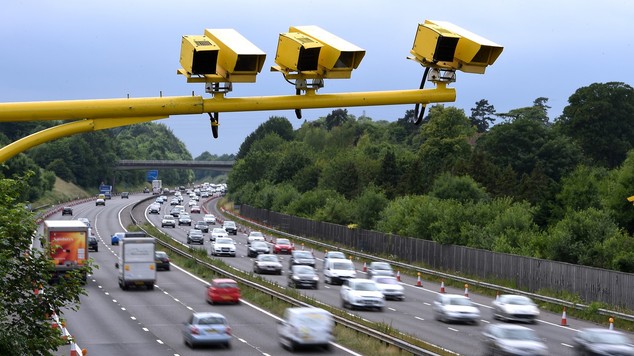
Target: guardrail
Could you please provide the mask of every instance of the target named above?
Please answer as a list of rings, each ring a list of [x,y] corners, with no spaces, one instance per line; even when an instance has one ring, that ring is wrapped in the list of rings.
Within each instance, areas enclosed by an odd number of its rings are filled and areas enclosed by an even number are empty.
[[[361,253],[356,251],[335,246],[319,241],[308,238],[290,234],[242,217],[229,211],[222,209],[222,213],[232,216],[235,219],[245,221],[265,231],[271,231],[275,233],[292,239],[311,243],[329,250],[338,250],[350,255],[360,258],[377,261],[387,262],[394,266],[420,273],[430,275],[471,285],[490,289],[506,293],[523,295],[541,301],[580,310],[588,310],[590,306],[583,304],[575,303],[560,299],[523,291],[463,277],[420,267],[367,254]],[[601,308],[596,308],[598,314],[612,317],[616,317],[630,321],[634,321],[634,315],[619,312]]]
[[[261,285],[215,266],[158,239],[156,241],[163,247],[186,258],[190,259],[199,264],[219,274],[233,279],[249,287],[273,297],[284,301],[292,305],[308,307],[313,305],[308,304],[293,298],[285,294]],[[398,338],[346,319],[337,315],[332,315],[336,322],[346,327],[370,336],[379,340],[384,343],[392,345],[402,351],[409,352],[415,355],[440,356],[440,354],[424,349]],[[135,225],[145,232],[139,225],[132,213],[137,206],[147,200],[142,200],[134,205],[130,213],[130,217]],[[456,354],[451,351],[432,344],[428,346],[441,350],[446,354]]]

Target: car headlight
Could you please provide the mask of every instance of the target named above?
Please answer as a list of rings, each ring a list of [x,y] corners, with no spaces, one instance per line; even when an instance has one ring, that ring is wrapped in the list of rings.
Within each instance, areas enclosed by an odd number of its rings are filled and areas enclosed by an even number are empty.
[[[293,276],[292,279],[297,280],[301,279],[297,276]]]
[[[313,279],[314,281],[318,281],[319,279],[319,277],[318,276],[314,276]]]

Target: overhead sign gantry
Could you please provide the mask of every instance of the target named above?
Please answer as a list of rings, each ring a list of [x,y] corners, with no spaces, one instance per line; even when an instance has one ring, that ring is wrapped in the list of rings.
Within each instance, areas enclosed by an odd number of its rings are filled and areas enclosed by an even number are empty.
[[[175,115],[209,114],[213,138],[218,138],[219,112],[236,112],[280,110],[294,109],[297,117],[301,119],[301,109],[388,105],[416,104],[415,124],[421,123],[424,107],[430,103],[453,102],[456,96],[455,89],[446,86],[455,81],[455,70],[482,74],[501,54],[503,47],[448,22],[427,20],[419,25],[409,58],[421,64],[425,69],[419,89],[327,94],[317,94],[317,89],[324,87],[324,79],[349,79],[365,55],[365,50],[317,26],[291,26],[288,32],[279,35],[275,64],[270,70],[282,73],[284,79],[295,87],[295,95],[228,98],[227,94],[233,90],[232,83],[253,83],[264,66],[266,54],[236,31],[232,29],[206,29],[202,35],[182,36],[179,74],[184,75],[189,83],[205,83],[205,90],[212,98],[198,96],[135,98],[32,102],[0,103],[0,122],[13,122],[59,120],[71,120],[66,123],[38,132],[0,148],[0,162],[39,144],[70,135],[162,119]],[[427,80],[434,84],[434,89],[422,89]]]

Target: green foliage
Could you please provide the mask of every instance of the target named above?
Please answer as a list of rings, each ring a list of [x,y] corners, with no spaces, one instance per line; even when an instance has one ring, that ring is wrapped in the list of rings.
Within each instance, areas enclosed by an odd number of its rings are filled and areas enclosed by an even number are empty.
[[[463,203],[470,202],[477,202],[489,199],[488,195],[484,189],[479,186],[477,182],[468,176],[464,176],[458,177],[454,176],[449,173],[443,173],[437,178],[432,187],[428,195],[441,199],[451,199],[459,201]]]
[[[595,83],[577,90],[568,100],[569,105],[564,108],[563,113],[556,121],[558,128],[580,146],[585,154],[596,164],[610,168],[616,167],[623,162],[628,151],[634,147],[634,88],[624,83],[618,82],[611,82],[607,83]]]
[[[483,99],[475,103],[476,107],[471,109],[471,116],[469,117],[472,126],[476,128],[477,132],[480,133],[486,132],[495,120],[494,116],[496,111],[493,105],[489,104],[487,100]]]
[[[374,229],[375,225],[381,219],[381,214],[388,202],[388,201],[384,194],[375,185],[369,185],[353,202],[355,220],[360,228],[370,230]]]
[[[244,158],[250,150],[251,146],[254,142],[270,133],[276,133],[281,138],[286,141],[291,140],[294,136],[292,125],[285,117],[271,117],[269,120],[262,124],[243,141],[236,156],[236,159]]]
[[[90,264],[81,270],[67,274],[55,284],[50,284],[54,270],[47,250],[30,249],[34,232],[37,228],[34,216],[24,208],[22,197],[31,178],[27,175],[16,179],[0,179],[0,244],[0,353],[4,355],[53,355],[55,350],[66,342],[61,339],[59,330],[51,327],[49,316],[53,310],[61,317],[64,310],[76,310],[79,306],[79,297],[86,294],[80,280],[83,273],[92,273]],[[34,294],[35,288],[44,289],[44,293]]]

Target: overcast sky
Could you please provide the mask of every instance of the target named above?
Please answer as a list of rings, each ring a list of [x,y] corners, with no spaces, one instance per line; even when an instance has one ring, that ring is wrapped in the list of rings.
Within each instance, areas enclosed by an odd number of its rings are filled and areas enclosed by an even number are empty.
[[[570,95],[579,88],[597,82],[620,81],[634,86],[634,1],[626,0],[536,0],[532,1],[498,0],[436,2],[420,0],[322,0],[318,1],[236,0],[217,1],[101,0],[10,0],[3,2],[0,12],[0,101],[5,102],[143,97],[200,95],[205,96],[203,84],[187,84],[184,77],[176,75],[182,35],[202,34],[205,28],[234,28],[268,55],[256,83],[236,84],[228,97],[291,95],[295,93],[294,87],[285,82],[281,74],[268,70],[274,64],[278,35],[297,25],[317,25],[366,50],[366,54],[360,66],[348,80],[327,80],[319,94],[348,92],[411,89],[418,87],[424,69],[408,59],[418,24],[426,19],[448,21],[503,46],[503,53],[484,75],[457,72],[456,102],[444,104],[464,109],[467,115],[479,99],[486,99],[500,112],[531,105],[537,97],[547,97],[551,121],[560,115]],[[285,116],[298,128],[301,123],[292,110],[282,111],[220,114],[220,138],[212,139],[207,115],[185,115],[157,121],[168,125],[195,157],[206,151],[215,154],[236,153],[245,137],[271,116]],[[348,107],[349,114],[392,121],[402,117],[411,106]],[[333,109],[303,110],[303,118],[310,121],[329,114]]]

